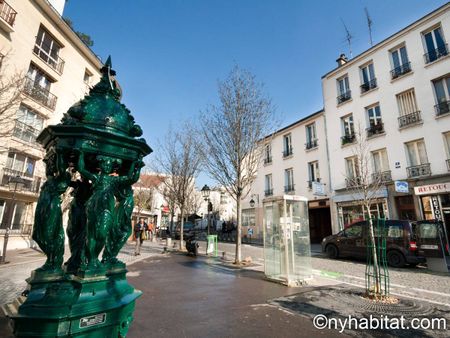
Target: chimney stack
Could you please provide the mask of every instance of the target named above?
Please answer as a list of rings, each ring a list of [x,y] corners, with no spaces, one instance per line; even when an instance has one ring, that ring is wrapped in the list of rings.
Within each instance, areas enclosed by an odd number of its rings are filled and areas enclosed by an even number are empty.
[[[348,61],[347,56],[346,58],[345,54],[341,54],[337,60],[335,61],[338,63],[338,67],[339,67],[347,63]]]

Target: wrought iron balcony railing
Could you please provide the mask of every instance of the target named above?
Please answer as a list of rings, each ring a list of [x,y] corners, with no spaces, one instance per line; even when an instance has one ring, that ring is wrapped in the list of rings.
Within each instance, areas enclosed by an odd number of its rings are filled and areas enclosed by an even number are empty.
[[[54,110],[56,105],[57,97],[48,90],[44,88],[38,84],[31,78],[27,77],[25,81],[24,90],[25,94],[29,96],[50,109]]]
[[[353,188],[357,187],[361,185],[361,177],[357,176],[358,177],[349,177],[345,178],[346,183],[346,187],[349,188]]]
[[[287,157],[293,154],[293,148],[291,147],[287,148],[289,149],[284,149],[283,153],[283,157]]]
[[[374,135],[383,133],[384,131],[384,124],[379,122],[379,123],[375,125],[371,125],[370,127],[366,129],[367,131],[367,136],[370,137]]]
[[[16,120],[13,132],[13,136],[18,138],[26,142],[31,143],[35,143],[36,139],[40,132],[41,131],[20,121]]]
[[[272,158],[271,156],[267,156],[265,157],[264,158],[264,164],[268,164],[272,163]]]
[[[305,148],[308,149],[316,148],[318,145],[318,140],[316,139],[311,139],[310,141],[309,139],[307,143],[305,143]]]
[[[6,232],[7,227],[11,227],[10,230],[9,234],[12,235],[31,235],[32,229],[33,224],[29,223],[16,223],[10,224],[9,222],[3,221],[3,222],[0,226],[0,235],[4,235]]]
[[[436,105],[435,106],[436,115],[438,116],[449,113],[450,111],[450,100],[448,101],[441,102]]]
[[[0,0],[0,18],[4,20],[7,24],[13,27],[17,13],[6,1],[2,0]]]
[[[38,194],[41,186],[42,181],[41,177],[36,176],[5,167],[2,171],[1,175],[0,185],[4,188],[10,189],[8,184],[11,178],[19,176],[24,179],[24,185],[22,191],[31,193]]]
[[[425,176],[430,176],[431,174],[431,170],[430,165],[429,163],[425,163],[427,164],[423,164],[414,166],[407,167],[407,172],[408,178],[411,178]]]
[[[294,184],[290,184],[285,186],[284,187],[285,194],[286,193],[294,192],[295,190],[295,186]]]
[[[440,58],[445,56],[448,55],[448,45],[446,44],[440,46],[434,50],[427,52],[429,53],[424,54],[425,63],[427,63],[427,64],[437,60]]]
[[[347,134],[341,137],[341,141],[342,145],[349,144],[355,142],[355,136],[354,134],[350,135]]]
[[[398,118],[399,124],[399,128],[400,128],[417,123],[422,121],[420,111],[418,111],[405,115],[401,116]]]
[[[372,174],[372,181],[375,183],[384,183],[392,181],[391,171],[389,170],[386,171],[378,172]]]
[[[361,90],[361,93],[364,93],[368,91],[377,87],[377,82],[376,78],[373,78],[373,79],[365,83],[364,83],[360,86]]]
[[[337,103],[340,104],[351,99],[351,92],[349,89],[347,92],[341,93],[342,94],[337,97]]]
[[[391,78],[394,79],[402,75],[410,72],[411,71],[411,67],[410,62],[407,62],[391,70]]]
[[[270,189],[266,189],[265,192],[265,196],[272,196],[273,194],[273,189],[272,188]]]
[[[33,53],[36,55],[53,69],[60,74],[62,74],[64,66],[65,63],[63,59],[58,56],[58,51],[54,50],[50,50],[49,46],[45,44],[41,44],[41,45],[36,44],[33,49]]]

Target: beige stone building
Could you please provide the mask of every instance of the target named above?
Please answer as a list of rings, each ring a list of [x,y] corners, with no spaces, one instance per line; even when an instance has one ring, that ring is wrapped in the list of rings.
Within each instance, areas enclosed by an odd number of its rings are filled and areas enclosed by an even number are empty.
[[[67,109],[86,94],[90,86],[98,82],[100,76],[101,60],[81,41],[77,35],[63,20],[62,16],[65,0],[9,0],[0,2],[0,80],[3,85],[18,77],[23,80],[17,101],[0,111],[0,234],[2,241],[7,228],[11,229],[8,250],[31,245],[30,237],[36,203],[40,187],[45,179],[45,170],[42,160],[44,153],[42,148],[36,142],[36,138],[46,125],[58,123]],[[5,105],[5,98],[9,99],[12,95],[10,90],[0,99],[0,105]],[[22,184],[15,183],[19,177]]]

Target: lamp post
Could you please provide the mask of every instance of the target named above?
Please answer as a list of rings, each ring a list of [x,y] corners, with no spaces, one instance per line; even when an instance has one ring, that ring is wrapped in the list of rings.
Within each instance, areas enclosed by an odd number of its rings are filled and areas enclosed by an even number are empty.
[[[211,189],[205,184],[201,190],[202,195],[205,201],[207,201],[207,211],[208,211],[207,215],[208,219],[207,228],[207,235],[211,234],[210,233],[210,212],[209,214],[210,208],[210,200],[209,198]]]
[[[8,182],[9,190],[13,192],[12,199],[12,205],[10,209],[10,217],[11,221],[10,225],[6,228],[3,245],[3,250],[2,255],[0,260],[0,264],[6,264],[6,254],[9,237],[10,232],[13,226],[13,222],[14,210],[16,205],[15,200],[16,202],[16,193],[18,190],[22,190],[23,186],[24,186],[25,182],[20,176],[14,176],[16,177],[11,177]]]
[[[252,194],[251,196],[251,200],[249,202],[251,208],[254,208],[255,206],[255,200],[252,198],[256,198],[256,202],[259,207],[259,194]],[[249,228],[248,233],[250,239],[249,240],[251,243],[251,237],[253,233],[253,230]],[[256,212],[255,213],[255,224],[256,222],[257,216],[258,216]]]

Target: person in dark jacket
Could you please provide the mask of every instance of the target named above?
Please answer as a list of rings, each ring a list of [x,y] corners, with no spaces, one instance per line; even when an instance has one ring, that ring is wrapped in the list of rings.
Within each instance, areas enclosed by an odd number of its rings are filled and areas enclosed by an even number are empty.
[[[145,234],[148,229],[148,225],[147,224],[144,220],[143,218],[140,218],[139,222],[135,224],[134,229],[134,234],[136,242],[135,251],[135,255],[140,255],[140,250],[143,243]]]

